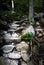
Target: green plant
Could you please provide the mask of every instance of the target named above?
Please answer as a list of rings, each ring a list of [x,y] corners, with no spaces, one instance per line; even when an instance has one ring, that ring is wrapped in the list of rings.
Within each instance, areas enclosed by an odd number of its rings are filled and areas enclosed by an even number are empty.
[[[5,25],[8,23],[5,21],[0,20],[0,24]]]
[[[33,34],[28,32],[28,33],[25,34],[21,36],[21,40],[25,41],[29,41],[28,40],[33,38]]]
[[[11,11],[0,11],[0,14],[8,17],[13,19],[14,20],[20,20],[20,19],[22,15],[21,13],[17,12],[11,13]]]

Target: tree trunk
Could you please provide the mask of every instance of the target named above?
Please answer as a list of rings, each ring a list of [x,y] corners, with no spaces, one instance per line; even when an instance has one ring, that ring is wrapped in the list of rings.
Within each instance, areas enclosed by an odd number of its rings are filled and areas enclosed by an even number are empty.
[[[11,1],[12,3],[12,13],[14,13],[14,1],[13,0]]]
[[[33,22],[34,20],[33,15],[34,11],[33,10],[33,0],[30,0],[29,3],[29,22]]]

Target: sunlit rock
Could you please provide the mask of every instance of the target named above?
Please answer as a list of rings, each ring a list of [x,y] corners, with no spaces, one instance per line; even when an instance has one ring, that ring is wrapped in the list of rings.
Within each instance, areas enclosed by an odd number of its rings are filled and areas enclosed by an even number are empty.
[[[9,39],[13,39],[17,41],[20,41],[20,37],[19,34],[15,33],[13,33],[11,38]]]
[[[20,51],[25,49],[26,50],[27,50],[29,46],[28,45],[26,42],[22,41],[22,42],[16,45],[17,52],[18,51]]]

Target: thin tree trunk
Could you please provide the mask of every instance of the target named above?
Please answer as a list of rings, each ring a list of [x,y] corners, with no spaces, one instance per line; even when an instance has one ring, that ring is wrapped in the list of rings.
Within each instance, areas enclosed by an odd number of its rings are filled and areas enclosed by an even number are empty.
[[[33,0],[29,0],[29,22],[34,21],[33,14],[34,16],[33,12],[34,13],[33,9],[34,11],[33,6]]]
[[[13,0],[11,1],[12,3],[12,13],[14,13],[14,1]]]

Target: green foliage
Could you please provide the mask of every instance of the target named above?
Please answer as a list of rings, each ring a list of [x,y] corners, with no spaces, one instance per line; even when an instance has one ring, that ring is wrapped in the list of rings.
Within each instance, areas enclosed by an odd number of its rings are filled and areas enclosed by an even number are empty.
[[[1,2],[2,4],[6,6],[6,4],[8,9],[9,7],[10,11],[6,10],[6,7],[5,10],[1,11],[0,9],[0,14],[2,14],[8,16],[8,17],[13,19],[14,20],[20,20],[20,18],[24,15],[28,15],[29,11],[29,0],[14,0],[14,4],[15,8],[14,9],[14,13],[12,13],[11,0],[2,0]],[[4,3],[5,4],[3,4],[3,3]],[[1,6],[2,6],[2,5],[1,4]]]
[[[23,14],[28,14],[29,12],[29,0],[16,0],[16,5],[15,9],[17,12],[21,12]]]
[[[43,0],[34,0],[34,7],[41,7],[42,1]]]
[[[8,17],[13,19],[14,20],[20,20],[20,19],[22,15],[23,14],[21,14],[18,12],[11,13],[11,11],[0,11],[0,14],[2,14]]]
[[[8,23],[5,21],[0,20],[0,24],[5,25]]]
[[[33,42],[32,47],[35,47],[35,45],[38,49],[40,47],[40,43],[39,42],[35,43],[37,42]]]
[[[21,36],[21,40],[26,41],[33,38],[33,34],[31,33],[27,33]]]
[[[0,11],[1,16],[2,15],[9,16],[11,13],[11,11]]]
[[[42,5],[42,0],[34,0],[34,10],[35,12],[39,12],[43,9],[41,9]]]
[[[4,15],[7,15],[8,17],[13,18],[13,20],[19,20],[23,15],[28,15],[29,16],[29,0],[14,0],[15,8],[14,8],[15,13],[12,14],[11,12],[13,10],[11,9],[11,0],[0,0],[1,2],[4,3],[3,5],[7,5],[10,10],[10,11],[0,11],[1,13],[0,14],[4,14]],[[35,12],[41,11],[41,2],[42,2],[42,0],[34,0],[34,10]],[[2,6],[2,5],[1,5]],[[6,10],[6,9],[5,10]]]

